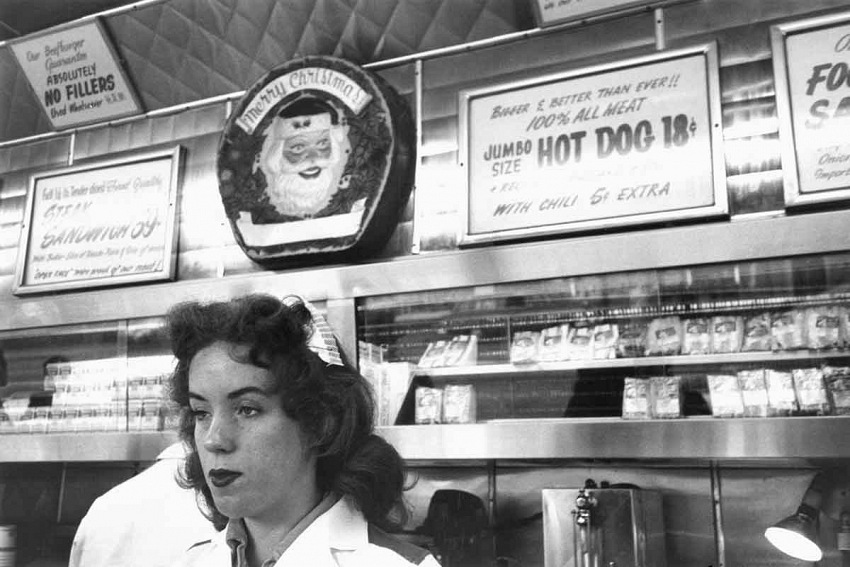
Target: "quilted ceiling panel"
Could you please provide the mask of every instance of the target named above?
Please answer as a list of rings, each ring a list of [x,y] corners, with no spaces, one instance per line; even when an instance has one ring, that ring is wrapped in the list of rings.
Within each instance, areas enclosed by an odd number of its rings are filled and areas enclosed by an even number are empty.
[[[273,67],[302,55],[335,55],[362,64],[379,61],[532,28],[534,24],[529,1],[523,0],[171,0],[137,5],[135,9],[114,13],[102,18],[146,111],[154,110],[245,90]],[[13,140],[49,131],[49,124],[6,45],[0,51],[0,141]]]

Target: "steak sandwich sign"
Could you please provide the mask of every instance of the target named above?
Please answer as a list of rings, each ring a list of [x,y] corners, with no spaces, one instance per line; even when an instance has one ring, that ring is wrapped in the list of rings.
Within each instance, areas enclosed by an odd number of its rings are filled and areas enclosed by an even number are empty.
[[[716,47],[712,44],[461,93],[460,127],[462,140],[460,157],[467,184],[464,243],[515,238],[535,234],[546,234],[726,214],[728,210],[721,139]]]

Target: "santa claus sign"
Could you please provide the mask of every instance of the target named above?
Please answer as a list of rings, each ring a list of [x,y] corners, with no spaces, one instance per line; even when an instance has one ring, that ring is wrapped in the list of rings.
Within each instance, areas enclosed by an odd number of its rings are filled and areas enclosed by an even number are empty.
[[[244,95],[229,119],[221,139],[217,164],[220,193],[237,242],[252,260],[276,268],[300,260],[358,260],[382,247],[396,223],[411,189],[414,166],[414,129],[411,114],[404,100],[378,76],[347,61],[331,57],[315,56],[289,62],[268,73]]]

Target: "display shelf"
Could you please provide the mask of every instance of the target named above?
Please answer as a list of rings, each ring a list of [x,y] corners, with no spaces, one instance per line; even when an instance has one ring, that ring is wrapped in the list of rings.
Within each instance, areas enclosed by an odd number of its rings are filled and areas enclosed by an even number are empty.
[[[512,459],[577,459],[722,460],[819,459],[850,458],[850,416],[823,416],[726,419],[698,418],[671,420],[624,420],[620,418],[499,420],[483,423],[456,425],[391,426],[378,428],[378,433],[395,446],[406,460],[417,461]],[[30,434],[0,436],[0,462],[79,462],[152,461],[165,448],[178,439],[176,433],[170,432],[146,433]]]
[[[405,459],[415,461],[465,460],[470,459],[603,459],[626,460],[631,459],[700,461],[709,460],[745,460],[850,458],[850,416],[741,418],[737,419],[693,418],[670,420],[625,420],[617,418],[577,419],[500,420],[483,423],[455,425],[390,426],[379,428],[380,434],[397,448]]]
[[[596,359],[525,363],[521,364],[500,364],[426,368],[416,368],[415,375],[437,377],[457,377],[461,376],[478,377],[509,375],[526,372],[551,372],[590,369],[686,366],[696,366],[730,364],[740,364],[792,362],[797,361],[808,366],[824,359],[850,359],[850,350],[825,350],[823,351],[760,351],[737,353],[698,355],[681,355],[607,359]]]
[[[131,433],[103,432],[56,434],[0,434],[0,463],[25,462],[100,462],[123,461],[153,461],[160,452],[178,439],[176,432],[160,432]]]

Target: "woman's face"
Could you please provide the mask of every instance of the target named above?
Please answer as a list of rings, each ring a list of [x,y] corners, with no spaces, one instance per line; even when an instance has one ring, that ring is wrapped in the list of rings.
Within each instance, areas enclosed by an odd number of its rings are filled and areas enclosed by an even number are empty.
[[[314,506],[318,497],[316,485],[316,461],[298,424],[286,415],[281,406],[280,394],[272,393],[274,381],[268,370],[236,361],[229,354],[233,346],[227,343],[217,342],[199,351],[191,361],[188,375],[190,404],[195,420],[194,437],[203,471],[216,505],[221,513],[230,518],[283,521],[292,516],[300,518]]]

